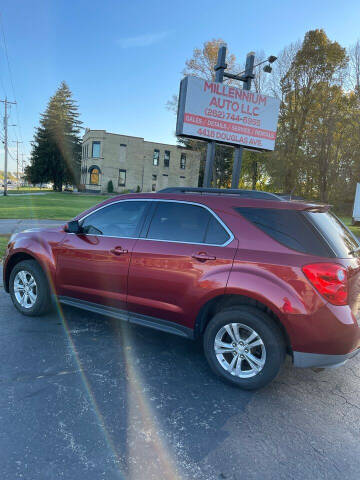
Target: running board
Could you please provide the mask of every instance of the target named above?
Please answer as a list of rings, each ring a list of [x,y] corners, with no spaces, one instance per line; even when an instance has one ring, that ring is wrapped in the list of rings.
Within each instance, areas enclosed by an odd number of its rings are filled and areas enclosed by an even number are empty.
[[[70,297],[61,296],[57,297],[60,303],[73,307],[81,309],[102,315],[130,322],[130,323],[147,327],[191,339],[194,339],[194,331],[191,329],[177,323],[145,315],[134,313],[124,310],[106,306]]]

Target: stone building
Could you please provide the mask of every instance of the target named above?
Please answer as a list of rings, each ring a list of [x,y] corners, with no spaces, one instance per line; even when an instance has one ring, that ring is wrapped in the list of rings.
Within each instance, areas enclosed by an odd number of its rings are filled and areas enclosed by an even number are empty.
[[[200,159],[199,153],[178,146],[145,141],[144,138],[111,133],[101,130],[93,130],[87,129],[83,138],[82,149],[81,176],[81,184],[86,191],[97,192],[107,192],[109,180],[113,182],[114,192],[121,192],[125,190],[138,190],[146,192],[155,191],[172,186],[198,186]]]

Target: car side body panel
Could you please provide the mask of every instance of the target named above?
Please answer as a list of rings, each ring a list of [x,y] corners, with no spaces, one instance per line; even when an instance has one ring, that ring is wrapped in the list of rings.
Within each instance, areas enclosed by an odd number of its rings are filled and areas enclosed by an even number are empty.
[[[115,308],[126,309],[127,281],[132,249],[136,241],[135,239],[105,237],[98,235],[78,235],[67,233],[57,249],[57,263],[56,280],[58,293],[62,296],[71,297],[90,302],[96,303]],[[121,252],[116,254],[117,249]]]
[[[157,317],[179,323],[190,328],[194,328],[196,317],[203,304],[213,297],[224,294],[237,246],[237,240],[233,240],[227,247],[158,241],[139,239],[133,250],[129,273],[127,306],[130,312]],[[203,253],[216,258],[204,261],[198,260],[191,256]]]

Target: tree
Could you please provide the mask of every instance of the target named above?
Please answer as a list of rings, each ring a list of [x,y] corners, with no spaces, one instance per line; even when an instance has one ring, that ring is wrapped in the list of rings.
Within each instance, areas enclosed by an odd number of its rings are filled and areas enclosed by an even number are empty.
[[[112,180],[109,180],[108,182],[107,189],[108,193],[113,193],[114,191],[113,183]]]
[[[296,52],[288,70],[280,80],[282,101],[280,112],[276,150],[272,157],[272,162],[269,162],[270,174],[273,178],[275,186],[289,192],[295,189],[299,191],[308,177],[308,173],[304,172],[304,167],[307,162],[313,165],[314,151],[309,152],[309,147],[314,144],[309,143],[310,135],[321,115],[318,106],[324,102],[330,101],[327,97],[329,92],[335,93],[332,87],[341,85],[347,63],[346,51],[336,42],[331,42],[323,30],[314,30],[306,33],[300,48]],[[322,134],[329,134],[334,127],[333,122],[327,121],[327,133],[322,129]],[[320,188],[320,175],[315,182]],[[334,115],[337,109],[331,109]],[[322,189],[324,195],[324,185]],[[322,164],[322,173],[324,173]]]
[[[66,83],[62,82],[54,95],[50,98],[45,112],[41,115],[40,124],[35,133],[32,148],[31,161],[29,166],[25,170],[25,177],[31,183],[37,183],[52,182],[56,191],[61,191],[64,183],[69,183],[78,184],[80,175],[81,153],[80,123],[77,105],[72,98],[72,94]]]

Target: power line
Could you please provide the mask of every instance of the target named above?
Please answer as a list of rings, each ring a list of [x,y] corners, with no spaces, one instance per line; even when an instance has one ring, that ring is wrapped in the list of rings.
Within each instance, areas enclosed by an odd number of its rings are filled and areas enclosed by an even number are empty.
[[[0,25],[2,36],[4,47],[5,56],[9,73],[10,82],[14,99],[14,102],[16,111],[17,125],[21,142],[22,144],[23,142],[22,134],[21,130],[19,113],[18,106],[16,99],[15,89],[14,84],[13,78],[8,52],[4,28],[2,20],[2,16],[0,13]],[[16,133],[16,135],[18,141],[18,136]]]

